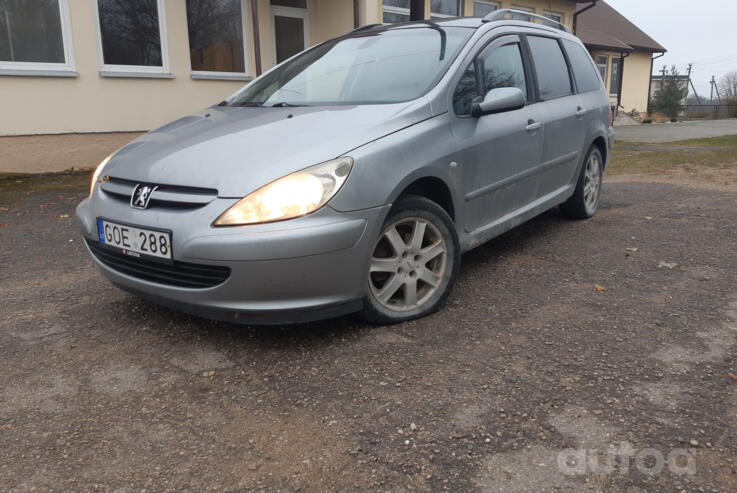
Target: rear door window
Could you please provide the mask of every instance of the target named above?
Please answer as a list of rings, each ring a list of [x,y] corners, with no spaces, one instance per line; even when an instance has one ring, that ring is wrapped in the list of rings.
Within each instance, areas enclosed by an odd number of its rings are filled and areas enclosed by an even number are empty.
[[[598,72],[591,57],[584,47],[570,40],[563,40],[563,44],[568,55],[571,65],[578,90],[580,93],[600,90],[602,85]]]
[[[547,100],[565,96],[573,94],[567,63],[557,39],[538,36],[528,36],[528,41],[534,64],[541,100]]]

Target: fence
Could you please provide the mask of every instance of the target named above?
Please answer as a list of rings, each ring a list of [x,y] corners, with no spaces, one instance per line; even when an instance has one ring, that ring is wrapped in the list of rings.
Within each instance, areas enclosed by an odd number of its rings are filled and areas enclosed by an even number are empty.
[[[677,116],[678,119],[693,120],[715,120],[722,119],[737,118],[737,104],[696,105],[689,104],[687,105],[680,105],[673,107],[657,109],[650,107],[650,113],[659,112],[669,116]]]

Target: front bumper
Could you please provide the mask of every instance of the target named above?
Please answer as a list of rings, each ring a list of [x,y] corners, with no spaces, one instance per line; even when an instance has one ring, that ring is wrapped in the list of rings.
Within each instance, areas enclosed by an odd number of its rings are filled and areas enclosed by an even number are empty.
[[[97,240],[96,217],[143,226],[173,230],[172,244],[174,259],[182,262],[228,266],[232,273],[221,285],[200,289],[186,288],[152,282],[125,274],[103,263],[90,251],[92,258],[103,275],[120,288],[163,305],[209,318],[241,323],[266,324],[299,322],[326,318],[360,310],[367,283],[369,256],[389,206],[342,213],[326,207],[308,216],[278,223],[222,228],[214,228],[209,225],[217,215],[234,203],[235,199],[218,199],[204,207],[193,211],[135,210],[96,191],[92,198],[84,200],[76,209],[83,236],[92,241]]]

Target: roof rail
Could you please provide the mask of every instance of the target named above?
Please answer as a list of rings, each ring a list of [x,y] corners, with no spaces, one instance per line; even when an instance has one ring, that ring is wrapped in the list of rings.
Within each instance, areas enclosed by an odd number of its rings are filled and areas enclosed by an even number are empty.
[[[372,29],[372,28],[384,26],[384,24],[380,23],[372,23],[374,24],[369,24],[362,26],[359,27],[349,32],[353,33],[360,32],[366,30]]]
[[[521,20],[531,22],[533,22],[533,19],[540,21],[544,25],[555,28],[568,33],[571,31],[563,24],[553,20],[547,17],[524,11],[513,9],[501,9],[492,12],[485,16],[482,20],[483,23],[502,20]]]

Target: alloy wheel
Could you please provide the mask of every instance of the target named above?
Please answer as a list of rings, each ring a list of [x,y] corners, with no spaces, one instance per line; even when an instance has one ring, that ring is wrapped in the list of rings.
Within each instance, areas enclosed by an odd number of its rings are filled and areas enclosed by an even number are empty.
[[[585,207],[589,213],[593,213],[597,208],[601,185],[601,162],[598,153],[592,153],[589,157],[586,167],[584,181],[584,189],[583,194]]]
[[[375,299],[385,308],[396,311],[410,311],[419,307],[435,294],[440,285],[447,267],[448,248],[444,239],[437,227],[425,219],[410,216],[397,221],[389,225],[381,235],[371,256],[369,279],[370,290]]]

